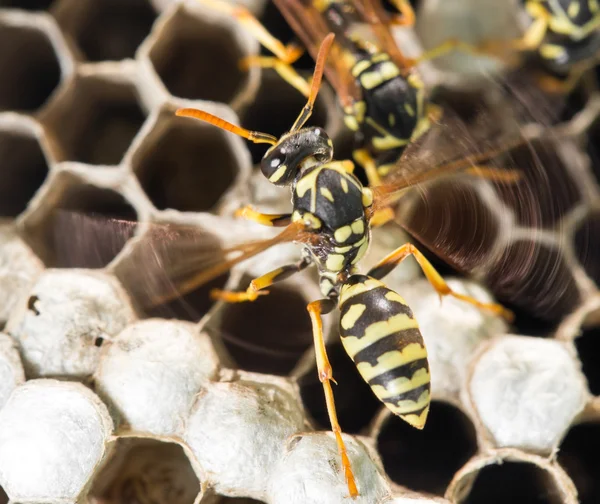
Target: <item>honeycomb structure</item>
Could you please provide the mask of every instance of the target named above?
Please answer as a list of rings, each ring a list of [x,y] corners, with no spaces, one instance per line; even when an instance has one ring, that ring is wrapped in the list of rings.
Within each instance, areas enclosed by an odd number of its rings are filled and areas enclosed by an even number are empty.
[[[228,305],[208,299],[210,287],[242,288],[250,278],[299,258],[296,245],[278,246],[181,298],[154,305],[149,301],[172,290],[171,280],[194,265],[195,254],[218,256],[220,249],[254,238],[272,236],[272,230],[232,218],[233,211],[248,201],[269,213],[289,206],[289,193],[267,183],[254,167],[264,151],[218,129],[173,115],[177,107],[192,105],[244,126],[278,135],[292,124],[304,100],[270,71],[238,69],[239,58],[260,53],[258,44],[236,21],[191,0],[0,0],[0,453],[0,503],[27,503],[334,504],[350,502],[315,367],[311,324],[304,306],[319,297],[319,288],[310,270],[273,287],[270,295],[248,304]],[[542,245],[526,298],[560,299],[552,305],[526,304],[534,317],[518,317],[516,327],[453,299],[440,300],[413,261],[407,261],[385,280],[407,300],[420,322],[431,360],[433,401],[426,429],[417,432],[379,404],[341,347],[334,315],[325,319],[339,417],[361,494],[356,503],[596,503],[600,501],[600,378],[599,368],[600,270],[600,164],[595,151],[600,130],[600,96],[589,92],[578,112],[554,127],[561,139],[559,191],[545,203],[553,216],[533,238],[511,202],[486,198],[485,188],[469,191],[488,205],[492,220],[514,223],[511,251],[518,260],[518,247],[530,239]],[[324,86],[311,122],[326,127],[342,154],[347,141],[333,93]],[[436,16],[460,11],[490,15],[490,2],[459,0],[448,13],[434,0],[423,1],[420,19],[437,33]],[[394,225],[375,230],[365,269],[408,239],[404,232]],[[450,279],[452,288],[487,302],[494,298],[477,280]],[[286,31],[273,6],[256,1],[244,3],[273,29]],[[397,36],[427,46],[427,26]],[[502,294],[502,280],[492,270],[482,277]],[[444,192],[442,184],[431,188],[431,198]],[[422,216],[416,202],[411,218]],[[432,79],[449,75],[444,67]]]

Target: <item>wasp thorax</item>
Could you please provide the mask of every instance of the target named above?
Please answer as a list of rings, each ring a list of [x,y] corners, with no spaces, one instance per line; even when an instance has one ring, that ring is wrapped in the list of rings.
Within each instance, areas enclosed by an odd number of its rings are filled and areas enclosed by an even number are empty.
[[[261,161],[261,171],[269,181],[276,185],[289,185],[302,168],[306,168],[307,164],[311,165],[325,163],[331,161],[333,157],[333,145],[331,140],[323,129],[316,127],[311,127],[283,135],[277,144],[270,148]]]

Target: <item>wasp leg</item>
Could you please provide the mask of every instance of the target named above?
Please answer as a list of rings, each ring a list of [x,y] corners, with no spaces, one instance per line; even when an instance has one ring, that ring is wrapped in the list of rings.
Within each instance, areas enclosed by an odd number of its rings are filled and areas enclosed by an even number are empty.
[[[416,18],[414,11],[411,5],[408,0],[391,0],[391,2],[401,14],[400,16],[392,16],[391,20],[391,24],[397,26],[414,26]]]
[[[515,317],[512,313],[501,305],[493,303],[483,303],[471,297],[455,292],[449,287],[441,276],[430,263],[414,245],[407,243],[394,251],[376,265],[368,272],[368,276],[371,276],[377,279],[381,279],[387,275],[407,257],[413,255],[417,261],[426,277],[441,297],[448,295],[473,305],[477,307],[494,313],[501,316],[510,321]]]
[[[240,62],[242,69],[246,70],[251,66],[259,66],[263,68],[270,68],[276,71],[282,79],[289,83],[293,87],[299,91],[304,97],[308,97],[310,92],[310,83],[298,74],[296,70],[289,64],[282,60],[275,57],[250,56],[242,59]]]
[[[379,174],[375,161],[369,153],[364,149],[358,149],[353,152],[353,157],[357,163],[359,163],[365,170],[370,187],[381,185],[382,181]]]
[[[262,290],[278,282],[284,280],[306,268],[311,263],[306,259],[302,259],[299,263],[284,266],[267,273],[258,278],[252,280],[246,291],[240,292],[225,291],[218,289],[213,289],[210,294],[211,298],[225,301],[231,303],[254,301],[261,295],[266,295],[270,292]]]
[[[258,40],[260,44],[276,55],[278,59],[287,64],[292,64],[304,53],[304,49],[298,45],[294,44],[285,45],[270,33],[266,29],[250,11],[243,7],[219,0],[196,0],[203,4],[234,17]]]
[[[369,223],[372,228],[376,227],[380,227],[391,221],[395,218],[395,210],[391,207],[385,207],[376,211],[371,218]]]
[[[330,382],[334,381],[332,375],[332,369],[327,354],[323,334],[322,320],[321,315],[328,313],[335,307],[335,302],[329,299],[324,299],[310,303],[307,307],[312,323],[315,349],[318,372],[319,379],[323,385],[328,413],[332,429],[335,436],[341,458],[346,480],[351,498],[358,497],[358,492],[355,480],[344,442],[342,438],[342,432],[338,421],[332,388]]]
[[[256,211],[250,206],[246,206],[237,210],[234,215],[245,219],[253,221],[266,226],[283,227],[288,225],[291,221],[291,214],[264,214]]]

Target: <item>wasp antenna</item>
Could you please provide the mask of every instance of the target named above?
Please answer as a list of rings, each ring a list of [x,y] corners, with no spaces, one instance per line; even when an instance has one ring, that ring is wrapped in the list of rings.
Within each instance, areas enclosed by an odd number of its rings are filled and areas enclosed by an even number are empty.
[[[290,131],[296,131],[302,128],[311,115],[320,88],[326,60],[328,56],[331,46],[335,37],[334,33],[329,33],[325,38],[320,46],[312,79],[311,87],[307,103],[293,125]]]
[[[177,116],[194,118],[195,119],[209,123],[219,128],[233,133],[249,140],[255,143],[267,143],[273,145],[277,144],[278,139],[272,135],[265,133],[255,131],[251,131],[228,122],[207,112],[196,109],[188,108],[183,108],[176,111]]]

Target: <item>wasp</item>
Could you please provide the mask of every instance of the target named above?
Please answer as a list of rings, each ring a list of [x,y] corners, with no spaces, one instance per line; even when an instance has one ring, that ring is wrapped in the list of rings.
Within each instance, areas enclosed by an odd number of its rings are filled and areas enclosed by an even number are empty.
[[[320,44],[329,31],[335,34],[336,42],[332,48],[332,56],[326,64],[325,75],[335,90],[343,110],[345,123],[355,136],[354,160],[364,168],[371,186],[379,184],[397,162],[406,146],[418,139],[430,128],[430,116],[439,114],[439,110],[428,103],[425,87],[415,67],[415,61],[405,57],[397,47],[381,19],[381,10],[369,2],[341,0],[314,0],[306,2],[298,0],[276,0],[275,3],[297,35],[315,58]],[[276,57],[250,57],[243,61],[243,66],[256,65],[272,68],[305,96],[309,97],[310,85],[291,66],[303,52],[300,46],[293,43],[286,46],[270,34],[246,9],[212,0],[199,0],[234,15]],[[394,16],[393,23],[400,25],[413,25],[415,14],[407,0],[394,0],[402,15]],[[369,20],[378,43],[368,39],[357,29]]]
[[[346,450],[337,416],[332,387],[333,372],[327,355],[321,317],[337,308],[340,314],[339,331],[343,346],[374,393],[391,411],[416,428],[424,428],[430,405],[430,373],[425,344],[412,311],[402,297],[384,284],[382,279],[407,257],[413,256],[440,296],[451,296],[508,319],[513,315],[501,305],[481,302],[468,296],[452,291],[432,265],[416,247],[408,243],[393,251],[365,274],[360,273],[358,265],[369,247],[371,228],[384,222],[386,211],[402,192],[421,183],[460,172],[482,176],[489,179],[511,182],[518,176],[515,172],[474,168],[475,156],[425,170],[417,168],[385,184],[372,188],[364,186],[353,173],[354,163],[349,160],[334,160],[332,141],[321,127],[304,127],[311,114],[320,87],[326,60],[336,35],[329,33],[320,46],[307,102],[289,131],[278,138],[266,133],[247,130],[201,110],[179,108],[177,115],[201,120],[254,142],[270,145],[261,162],[260,171],[273,185],[291,187],[292,212],[285,214],[263,214],[250,207],[241,208],[238,215],[267,226],[285,228],[273,238],[239,246],[224,253],[235,252],[235,257],[198,271],[180,285],[180,289],[192,290],[237,264],[279,243],[294,242],[303,246],[300,262],[278,268],[253,280],[245,291],[237,292],[214,290],[211,297],[229,302],[248,302],[268,293],[268,287],[310,266],[317,268],[322,299],[309,303],[307,308],[312,324],[319,380],[322,384],[331,425],[337,444],[350,497],[358,497],[359,491]]]

